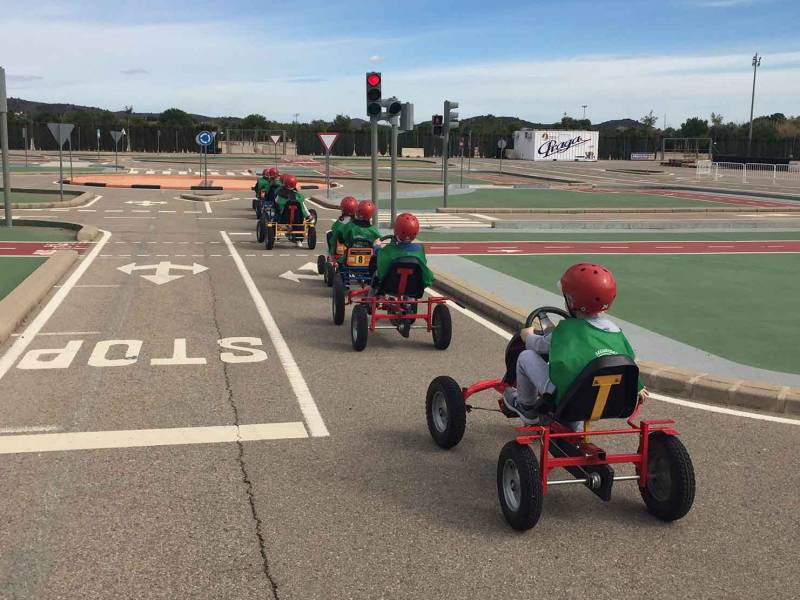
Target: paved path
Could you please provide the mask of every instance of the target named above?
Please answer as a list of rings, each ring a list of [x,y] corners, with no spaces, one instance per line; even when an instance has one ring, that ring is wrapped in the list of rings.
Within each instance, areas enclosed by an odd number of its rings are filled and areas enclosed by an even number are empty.
[[[730,254],[755,253],[800,253],[800,240],[690,241],[597,241],[575,242],[536,241],[440,242],[425,242],[426,253],[433,254],[468,255],[501,254],[526,255],[545,254]]]

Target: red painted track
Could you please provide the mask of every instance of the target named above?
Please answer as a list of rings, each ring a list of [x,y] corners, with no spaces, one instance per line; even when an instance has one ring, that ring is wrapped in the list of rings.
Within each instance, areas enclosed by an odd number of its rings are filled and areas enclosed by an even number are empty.
[[[734,241],[607,241],[577,242],[563,241],[459,242],[424,242],[425,249],[428,254],[470,255],[495,254],[499,255],[538,254],[728,254],[751,253],[800,253],[800,240]]]
[[[49,256],[58,250],[76,250],[82,255],[90,245],[89,243],[79,242],[4,242],[0,241],[0,257],[5,256]]]

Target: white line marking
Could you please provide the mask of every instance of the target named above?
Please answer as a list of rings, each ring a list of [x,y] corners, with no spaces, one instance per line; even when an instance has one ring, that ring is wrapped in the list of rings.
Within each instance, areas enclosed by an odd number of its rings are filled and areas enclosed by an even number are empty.
[[[123,210],[121,209],[107,209],[103,212],[105,212],[112,213],[110,212],[116,213],[123,212]]]
[[[228,235],[242,235],[251,236],[254,234],[251,232],[228,232]]]
[[[91,206],[104,197],[101,195],[97,195],[93,200],[88,203],[84,205],[84,208]]]
[[[500,219],[499,218],[477,213],[471,213],[470,215],[477,218],[482,219],[484,219],[490,221],[497,221]]]
[[[45,426],[26,426],[12,427],[0,428],[0,434],[12,434],[25,433],[48,432],[59,431],[63,428],[52,425],[47,425]]]
[[[106,216],[102,218],[109,219],[154,219],[157,217],[153,216]]]
[[[57,433],[0,436],[0,454],[11,454],[94,449],[103,449],[216,443],[267,440],[308,438],[303,422],[284,422],[241,425],[132,430]]]
[[[115,288],[122,286],[119,284],[80,284],[73,287],[78,288]]]
[[[77,209],[77,212],[96,212],[96,209]]]
[[[207,213],[212,213],[212,210],[209,202],[205,200],[204,204],[206,212]]]
[[[314,401],[306,382],[293,356],[291,351],[270,311],[230,238],[224,231],[219,231],[225,242],[266,328],[298,401],[299,405],[312,436],[317,437],[329,436],[329,432]]]
[[[95,335],[99,335],[102,333],[98,331],[70,331],[68,332],[51,332],[41,333],[35,334],[39,337],[44,336],[72,336]],[[19,337],[23,334],[12,334],[13,337]],[[80,287],[79,285],[74,287]]]
[[[678,399],[652,392],[649,397],[656,400],[705,411],[729,415],[800,426],[800,419],[795,419],[751,412]],[[462,308],[449,301],[448,305],[482,325],[507,340],[511,340],[512,334],[506,331],[479,315],[467,309]],[[437,295],[444,295],[429,287],[428,292]]]
[[[177,211],[173,210],[160,210],[157,212],[162,213],[174,213]]]
[[[63,301],[106,244],[111,235],[110,231],[103,231],[102,237],[80,263],[64,283],[55,293],[51,299],[36,316],[14,343],[0,359],[0,380],[4,376],[25,350]]]

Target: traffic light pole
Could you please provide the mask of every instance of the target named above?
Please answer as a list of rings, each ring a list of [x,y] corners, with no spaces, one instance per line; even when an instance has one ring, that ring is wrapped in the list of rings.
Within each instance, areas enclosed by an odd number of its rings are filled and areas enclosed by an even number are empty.
[[[9,153],[8,142],[7,111],[7,107],[5,77],[5,70],[0,66],[0,148],[2,151],[2,166],[5,224],[6,227],[12,227],[11,190],[11,184],[9,176],[8,153]]]
[[[378,117],[370,116],[371,138],[371,159],[372,195],[371,199],[375,206],[373,224],[378,228],[379,222],[378,193]]]
[[[396,170],[397,162],[397,156],[398,136],[399,130],[397,117],[391,118],[391,173],[390,196],[390,226],[393,227],[395,222],[396,216],[397,184],[397,174]]]
[[[446,132],[443,138],[442,149],[443,173],[443,206],[447,209],[448,197],[448,169],[449,147],[449,131]]]

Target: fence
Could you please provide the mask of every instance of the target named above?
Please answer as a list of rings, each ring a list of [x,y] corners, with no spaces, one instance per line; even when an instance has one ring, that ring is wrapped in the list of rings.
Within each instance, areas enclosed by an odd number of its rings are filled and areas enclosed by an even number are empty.
[[[749,163],[716,162],[706,161],[698,161],[696,169],[696,179],[708,178],[713,177],[714,181],[727,180],[745,183],[767,183],[787,185],[800,185],[800,165],[784,164]]]

